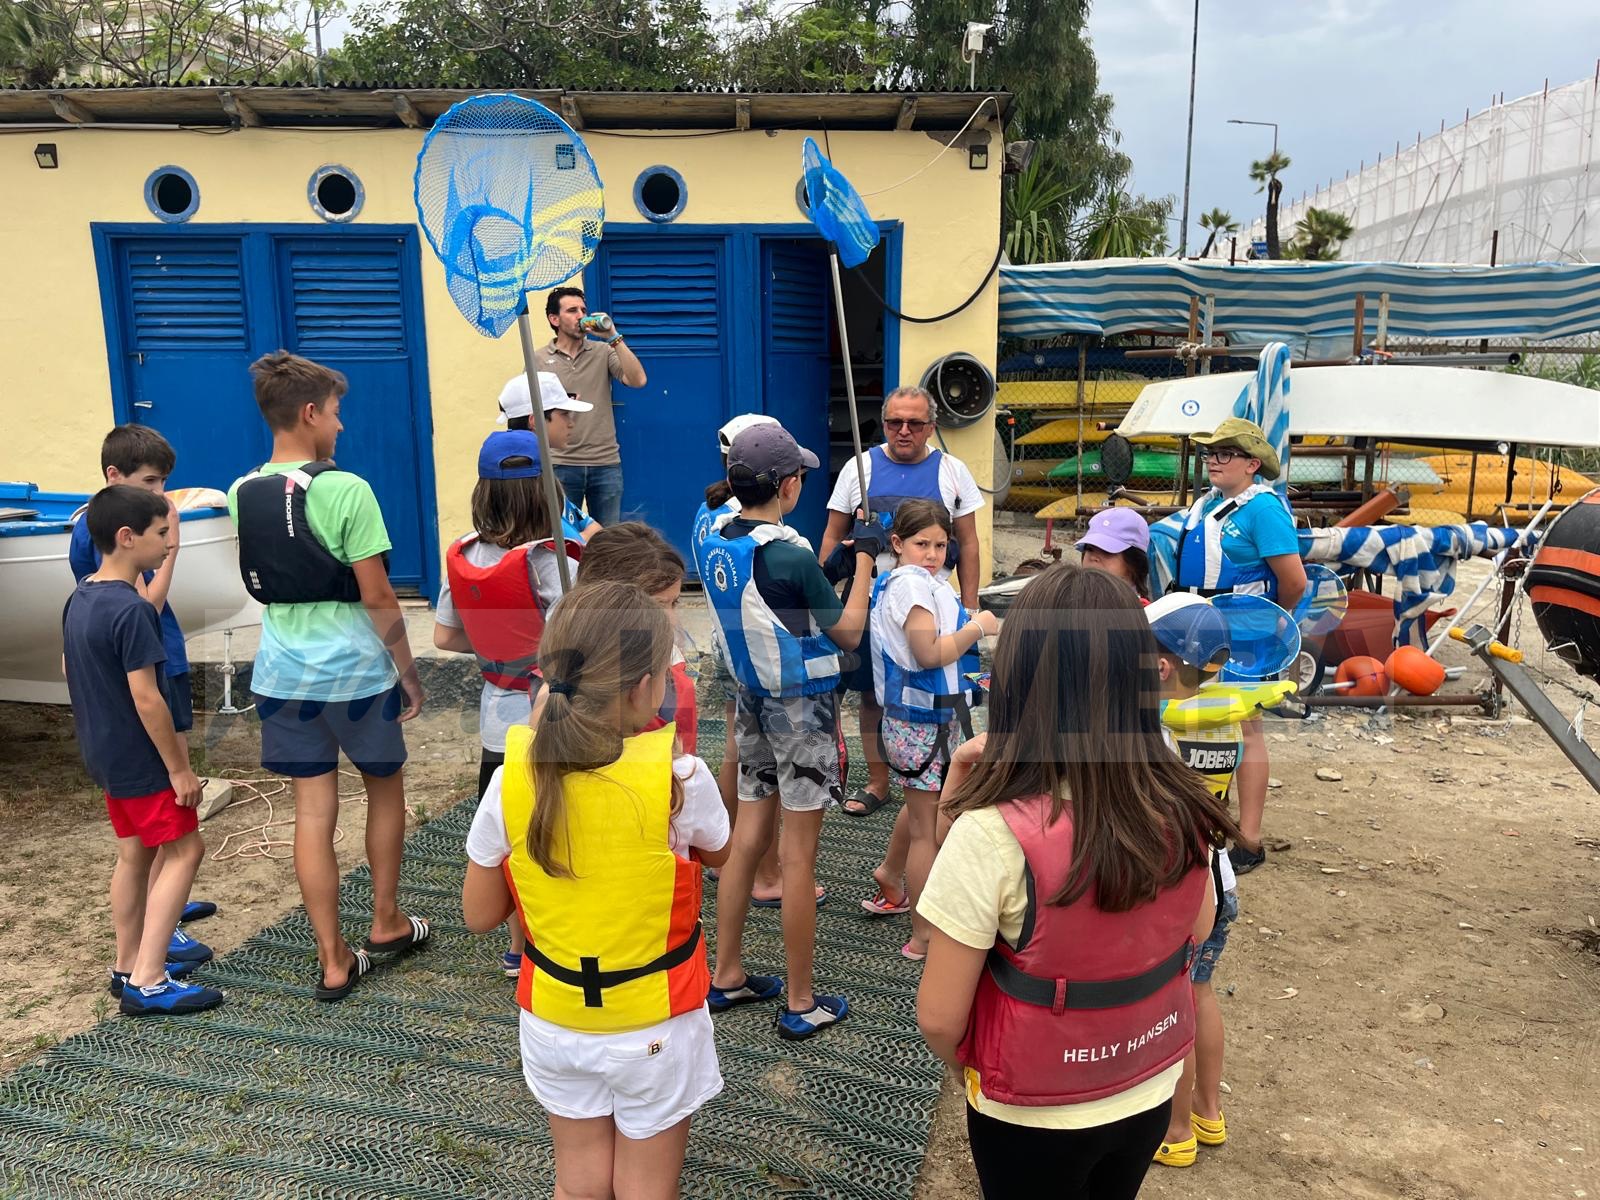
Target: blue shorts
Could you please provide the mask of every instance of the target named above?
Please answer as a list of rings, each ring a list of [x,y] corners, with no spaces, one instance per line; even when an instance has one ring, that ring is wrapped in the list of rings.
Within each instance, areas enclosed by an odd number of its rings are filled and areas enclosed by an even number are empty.
[[[408,759],[402,727],[398,719],[406,701],[398,685],[388,691],[347,701],[294,700],[256,695],[262,731],[261,765],[264,770],[296,778],[310,778],[336,771],[341,750],[363,774],[378,777],[393,776]]]
[[[1210,983],[1216,964],[1227,943],[1231,926],[1238,918],[1238,901],[1236,892],[1228,891],[1223,894],[1221,910],[1216,919],[1210,934],[1199,948],[1191,968],[1191,979],[1193,983]]]

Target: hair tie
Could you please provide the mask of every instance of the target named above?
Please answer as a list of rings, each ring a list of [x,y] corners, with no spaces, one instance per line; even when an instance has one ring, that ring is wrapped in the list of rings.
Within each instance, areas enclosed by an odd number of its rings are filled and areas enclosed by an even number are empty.
[[[575,693],[575,688],[573,684],[559,680],[547,680],[546,685],[551,694],[558,694],[571,698]]]

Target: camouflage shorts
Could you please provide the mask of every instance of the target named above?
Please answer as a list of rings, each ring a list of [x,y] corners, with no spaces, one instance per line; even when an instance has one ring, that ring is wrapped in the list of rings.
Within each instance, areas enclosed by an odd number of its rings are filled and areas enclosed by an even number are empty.
[[[740,801],[759,801],[777,792],[783,809],[801,812],[819,810],[842,801],[842,746],[837,717],[837,697],[834,692],[790,698],[767,698],[739,689],[736,706],[735,737],[739,759],[738,792]]]

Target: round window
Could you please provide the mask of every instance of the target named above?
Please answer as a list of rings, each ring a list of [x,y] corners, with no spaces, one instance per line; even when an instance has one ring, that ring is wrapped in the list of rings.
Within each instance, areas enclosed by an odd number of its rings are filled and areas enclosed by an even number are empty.
[[[346,167],[332,164],[318,168],[308,183],[308,200],[315,213],[324,220],[331,222],[347,222],[353,220],[360,212],[364,202],[364,190],[357,176]]]
[[[795,202],[802,215],[810,219],[810,204],[808,191],[803,174],[796,184],[795,191]]]
[[[171,223],[187,221],[199,208],[200,196],[198,186],[190,173],[176,166],[162,166],[150,174],[145,185],[145,201],[152,214],[163,221]]]
[[[659,165],[648,168],[640,174],[635,184],[634,197],[637,209],[647,220],[658,223],[666,223],[675,219],[683,212],[687,198],[687,190],[682,176],[670,167]]]

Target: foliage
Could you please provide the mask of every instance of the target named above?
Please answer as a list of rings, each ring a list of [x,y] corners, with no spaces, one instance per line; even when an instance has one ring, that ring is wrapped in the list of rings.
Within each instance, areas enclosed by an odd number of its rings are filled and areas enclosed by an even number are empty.
[[[776,8],[767,0],[757,0],[741,7],[723,29],[726,63],[722,81],[730,86],[802,91],[837,88],[856,89],[874,86],[895,64],[898,42],[895,30],[849,0],[825,0],[796,9],[789,7]]]
[[[1117,189],[1105,194],[1081,219],[1075,231],[1078,259],[1140,257],[1164,254],[1167,246],[1167,220],[1174,204],[1170,196],[1155,200],[1131,196],[1125,191]]]
[[[1060,258],[1072,191],[1059,175],[1044,153],[1037,151],[1025,170],[1011,179],[1003,194],[1002,221],[1005,237],[1005,253],[1011,263],[1032,264],[1056,261]]]
[[[1308,207],[1305,216],[1296,222],[1295,235],[1286,249],[1287,258],[1317,261],[1333,261],[1338,259],[1342,244],[1353,235],[1355,228],[1349,219],[1342,214],[1332,210]]]
[[[1203,259],[1207,257],[1220,234],[1232,234],[1237,232],[1240,226],[1230,213],[1219,208],[1215,208],[1199,216],[1199,226],[1209,231],[1207,240],[1198,257]]]
[[[1266,193],[1266,240],[1269,259],[1280,259],[1282,255],[1278,226],[1278,215],[1282,186],[1279,175],[1292,164],[1289,156],[1275,149],[1266,159],[1253,161],[1250,170],[1250,178],[1259,184],[1258,192],[1264,189]]]
[[[58,81],[76,62],[70,29],[54,6],[44,0],[9,0],[0,9],[0,83],[42,86]]]

